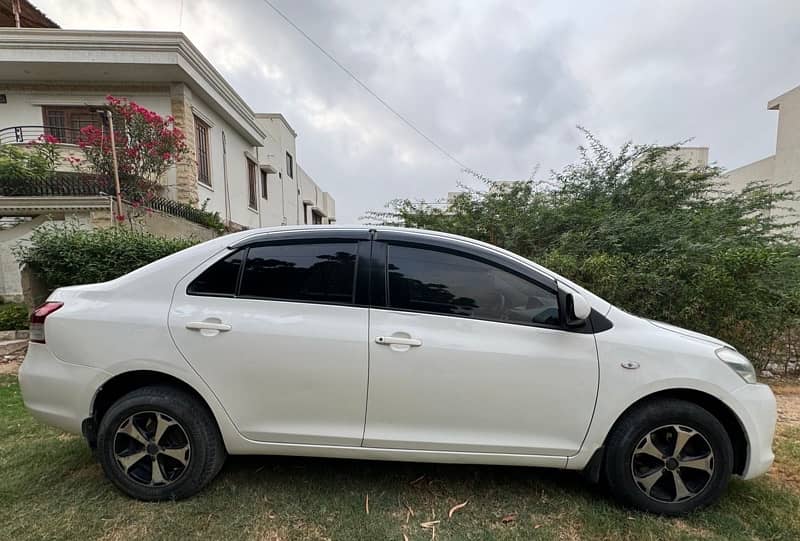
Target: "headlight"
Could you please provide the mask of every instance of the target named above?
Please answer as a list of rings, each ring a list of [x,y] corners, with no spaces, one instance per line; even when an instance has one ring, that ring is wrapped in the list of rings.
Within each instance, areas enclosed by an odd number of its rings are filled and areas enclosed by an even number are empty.
[[[748,383],[756,383],[757,381],[754,367],[748,359],[736,351],[728,347],[724,347],[719,349],[715,352],[718,358],[726,364],[744,379]]]

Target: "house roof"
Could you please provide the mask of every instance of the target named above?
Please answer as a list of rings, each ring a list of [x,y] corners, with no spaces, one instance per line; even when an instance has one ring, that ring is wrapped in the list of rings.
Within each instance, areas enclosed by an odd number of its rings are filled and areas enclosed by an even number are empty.
[[[254,112],[208,60],[200,52],[182,32],[66,30],[46,28],[0,28],[0,70],[4,83],[76,83],[80,84],[127,83],[184,83],[255,146],[261,146],[266,134],[256,120]]]
[[[32,4],[26,0],[19,0],[20,10],[20,25],[24,28],[60,28],[59,25],[50,19],[42,12]],[[0,0],[0,27],[16,27],[16,23],[12,7],[13,0]]]
[[[281,121],[292,135],[292,136],[296,137],[297,135],[296,131],[290,125],[285,117],[280,113],[256,113],[256,118],[272,119],[276,119]]]

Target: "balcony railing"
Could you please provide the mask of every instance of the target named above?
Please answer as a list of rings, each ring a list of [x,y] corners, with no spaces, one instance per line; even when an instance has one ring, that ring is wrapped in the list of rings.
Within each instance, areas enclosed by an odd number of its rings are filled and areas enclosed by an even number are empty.
[[[60,143],[73,144],[77,144],[79,139],[80,133],[79,129],[55,126],[33,125],[26,125],[24,126],[13,126],[0,129],[0,145],[7,144],[18,144],[31,142],[37,140],[44,135],[50,135],[56,138]]]

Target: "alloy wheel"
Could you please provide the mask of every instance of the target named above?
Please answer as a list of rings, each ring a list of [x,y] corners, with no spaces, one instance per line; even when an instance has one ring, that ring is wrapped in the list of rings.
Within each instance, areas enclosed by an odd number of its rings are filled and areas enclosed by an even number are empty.
[[[647,433],[636,446],[631,457],[631,469],[636,486],[650,498],[663,503],[676,503],[688,501],[702,493],[712,478],[715,466],[713,450],[706,437],[698,431],[688,426],[674,424],[659,427]]]
[[[186,431],[175,419],[163,413],[155,411],[144,411],[130,415],[117,428],[114,438],[113,448],[116,461],[127,477],[136,482],[151,487],[161,487],[174,483],[185,472],[191,458],[191,448]]]

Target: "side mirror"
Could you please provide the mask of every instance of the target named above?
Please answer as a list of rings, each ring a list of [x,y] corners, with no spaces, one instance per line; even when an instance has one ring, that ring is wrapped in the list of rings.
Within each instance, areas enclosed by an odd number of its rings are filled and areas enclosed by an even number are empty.
[[[568,325],[578,325],[590,317],[591,311],[591,306],[584,296],[571,288],[562,285],[560,288],[564,295],[567,314],[566,315],[566,321]]]

